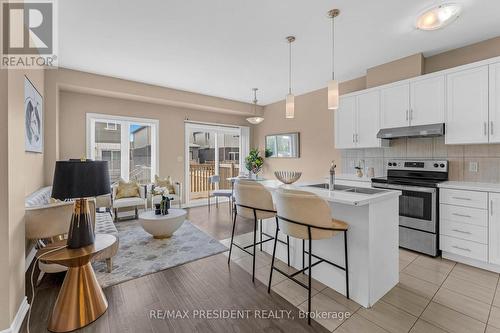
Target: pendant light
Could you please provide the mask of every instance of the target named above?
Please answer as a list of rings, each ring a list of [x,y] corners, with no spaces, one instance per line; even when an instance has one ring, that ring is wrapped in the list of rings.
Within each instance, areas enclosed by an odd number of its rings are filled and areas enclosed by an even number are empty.
[[[255,125],[259,124],[264,121],[264,118],[260,116],[257,115],[257,102],[258,102],[256,93],[257,93],[258,88],[253,88],[254,95],[254,99],[253,101],[254,105],[253,106],[253,110],[254,116],[252,117],[246,118],[247,121],[252,124]]]
[[[293,36],[288,36],[286,38],[289,44],[289,91],[287,96],[286,97],[286,107],[285,118],[289,119],[293,119],[294,117],[294,96],[292,93],[291,89],[291,85],[292,57],[292,49],[291,44],[295,41],[295,37]]]
[[[335,80],[335,75],[334,71],[335,59],[334,54],[335,56],[335,27],[334,22],[335,18],[341,13],[338,9],[333,9],[328,12],[328,16],[331,18],[332,22],[332,79],[328,83],[328,110],[337,110],[339,105],[339,85],[337,80]]]

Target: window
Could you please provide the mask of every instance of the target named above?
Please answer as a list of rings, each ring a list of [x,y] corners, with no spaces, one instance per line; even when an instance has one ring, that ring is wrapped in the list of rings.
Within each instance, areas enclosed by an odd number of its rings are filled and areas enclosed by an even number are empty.
[[[110,182],[115,183],[121,178],[125,180],[133,180],[142,184],[146,184],[152,182],[158,169],[158,121],[149,119],[131,118],[112,116],[97,114],[87,114],[87,156],[92,159],[108,161],[109,172],[110,176]]]

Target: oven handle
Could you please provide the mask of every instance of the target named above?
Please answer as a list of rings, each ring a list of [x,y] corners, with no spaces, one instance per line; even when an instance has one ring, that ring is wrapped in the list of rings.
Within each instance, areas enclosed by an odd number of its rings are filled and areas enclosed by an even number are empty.
[[[372,183],[372,187],[377,188],[391,189],[400,190],[405,190],[419,192],[431,193],[435,193],[436,192],[436,188],[419,187],[415,186],[408,186],[402,185],[388,184],[376,183]]]

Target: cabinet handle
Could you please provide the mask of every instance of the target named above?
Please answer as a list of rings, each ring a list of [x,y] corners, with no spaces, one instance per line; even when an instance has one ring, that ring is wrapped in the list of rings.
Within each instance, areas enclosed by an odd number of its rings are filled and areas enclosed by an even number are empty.
[[[470,252],[471,252],[471,250],[467,248],[463,248],[458,246],[451,246],[454,248],[465,251]]]
[[[355,143],[355,135],[353,132],[352,138],[352,142]]]
[[[410,120],[413,120],[413,109],[410,109]]]
[[[409,118],[409,110],[406,110],[406,119],[408,122]]]
[[[359,143],[359,134],[356,134],[356,143]]]
[[[464,200],[468,201],[472,200],[471,198],[461,197],[452,197],[453,199],[460,200]]]
[[[451,230],[459,233],[466,234],[470,235],[472,233],[470,232],[464,231],[456,229],[453,229]]]
[[[469,215],[462,214],[456,213],[452,213],[452,215],[461,217],[470,218],[472,217]]]
[[[487,136],[488,134],[488,128],[487,130],[488,125],[487,122],[484,122],[484,135]]]

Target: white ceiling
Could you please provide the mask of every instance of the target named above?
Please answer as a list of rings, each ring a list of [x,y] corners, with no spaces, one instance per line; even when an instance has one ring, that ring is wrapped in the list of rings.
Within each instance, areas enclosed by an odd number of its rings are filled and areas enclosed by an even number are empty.
[[[335,7],[342,11],[336,22],[336,76],[341,81],[364,75],[367,68],[419,52],[430,55],[500,35],[500,0],[450,0],[464,5],[463,14],[456,22],[441,30],[431,32],[415,30],[414,25],[417,14],[440,1],[430,0],[168,0],[117,1],[110,0],[59,0],[59,66],[242,101],[252,101],[252,87],[259,87],[259,104],[266,104],[283,99],[288,90],[288,47],[284,37],[291,34],[298,38],[293,45],[293,92],[297,95],[324,87],[331,74],[331,21],[326,15],[328,10]]]

